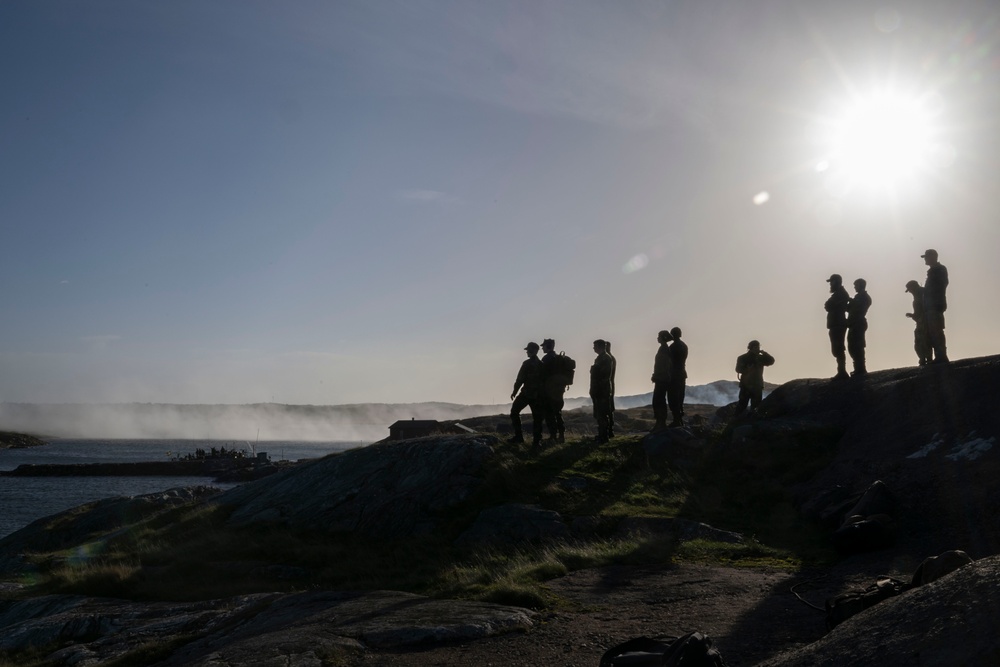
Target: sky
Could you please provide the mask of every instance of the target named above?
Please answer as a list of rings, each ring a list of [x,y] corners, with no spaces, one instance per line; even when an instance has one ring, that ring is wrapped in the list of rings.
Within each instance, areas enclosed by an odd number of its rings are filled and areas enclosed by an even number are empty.
[[[924,249],[935,248],[951,274],[947,331],[951,359],[995,354],[1000,323],[1000,186],[1000,5],[995,2],[711,1],[672,2],[369,0],[258,2],[250,0],[92,1],[6,0],[0,14],[0,402],[342,403],[443,401],[468,404],[506,402],[527,342],[550,338],[579,364],[570,396],[585,395],[594,338],[612,340],[620,396],[648,392],[658,330],[679,326],[689,347],[689,385],[735,378],[734,361],[752,338],[777,359],[764,378],[772,382],[834,375],[823,309],[830,273],[866,278],[873,303],[868,319],[868,370],[915,365],[906,281],[925,278]]]

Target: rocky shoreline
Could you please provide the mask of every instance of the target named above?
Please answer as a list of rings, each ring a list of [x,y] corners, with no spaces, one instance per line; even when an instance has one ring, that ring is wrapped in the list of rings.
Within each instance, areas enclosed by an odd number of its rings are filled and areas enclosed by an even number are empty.
[[[45,441],[35,436],[22,433],[10,432],[0,432],[0,449],[14,449],[34,447],[46,444]]]

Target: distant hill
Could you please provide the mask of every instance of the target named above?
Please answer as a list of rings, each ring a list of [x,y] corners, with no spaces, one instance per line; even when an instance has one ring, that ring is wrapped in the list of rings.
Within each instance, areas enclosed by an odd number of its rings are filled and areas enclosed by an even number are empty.
[[[0,403],[0,429],[64,438],[209,439],[246,441],[261,440],[289,440],[359,442],[371,442],[387,437],[389,425],[398,420],[427,419],[454,421],[476,417],[509,413],[510,403],[465,405],[440,402],[423,402],[407,404],[369,403],[325,406],[317,405],[292,405],[269,403],[233,405],[221,404],[167,404],[145,403],[106,404],[44,404]],[[737,382],[719,381],[688,388],[686,403],[722,406],[735,401],[738,394]],[[621,409],[650,405],[651,393],[638,395],[617,397],[616,406]],[[589,397],[567,398],[566,408],[571,409],[591,404]]]

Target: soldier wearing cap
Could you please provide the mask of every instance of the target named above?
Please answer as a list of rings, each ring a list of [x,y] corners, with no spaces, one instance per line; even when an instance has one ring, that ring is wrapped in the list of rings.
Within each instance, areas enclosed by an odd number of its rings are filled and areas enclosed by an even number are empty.
[[[848,328],[847,339],[847,347],[853,363],[853,369],[852,376],[859,377],[867,373],[865,360],[866,332],[868,327],[866,315],[872,303],[871,297],[866,290],[866,281],[860,277],[853,282],[856,295],[849,301],[847,323]]]
[[[594,414],[598,427],[597,443],[607,443],[610,437],[611,419],[611,387],[612,361],[606,350],[606,342],[602,339],[594,340],[593,349],[597,356],[590,370],[590,394],[593,404]]]
[[[751,340],[748,344],[748,352],[738,357],[736,367],[740,388],[736,415],[742,414],[749,404],[751,413],[755,412],[762,399],[763,383],[763,367],[773,365],[775,360],[771,355],[760,349],[760,343],[756,340]]]
[[[513,402],[510,414],[514,435],[509,441],[513,443],[524,443],[520,413],[525,407],[529,408],[532,416],[533,424],[533,446],[540,446],[543,424],[541,406],[541,380],[542,362],[538,357],[539,345],[533,342],[529,342],[525,349],[528,358],[522,363],[513,386],[511,397]]]
[[[567,382],[559,363],[558,356],[555,351],[555,339],[544,339],[541,347],[544,354],[542,358],[542,394],[541,398],[545,421],[549,432],[549,440],[553,442],[564,442],[565,433],[562,412],[564,405],[564,394],[567,386]]]
[[[946,351],[945,325],[944,314],[947,307],[946,292],[949,282],[947,268],[938,261],[938,252],[933,249],[929,249],[921,256],[928,267],[927,275],[924,286],[924,312],[928,339],[934,353],[933,363],[945,363],[949,361]]]
[[[906,283],[905,291],[912,295],[912,311],[904,314],[914,322],[914,349],[918,357],[918,365],[923,366],[930,362],[932,358],[932,351],[927,334],[924,307],[924,288],[915,280],[911,280]]]
[[[849,377],[846,368],[846,348],[845,341],[847,329],[846,315],[850,301],[849,294],[843,286],[842,277],[838,274],[832,274],[827,282],[831,284],[829,288],[831,295],[825,303],[825,309],[827,313],[827,325],[832,353],[837,362],[837,372],[835,379],[845,378]]]

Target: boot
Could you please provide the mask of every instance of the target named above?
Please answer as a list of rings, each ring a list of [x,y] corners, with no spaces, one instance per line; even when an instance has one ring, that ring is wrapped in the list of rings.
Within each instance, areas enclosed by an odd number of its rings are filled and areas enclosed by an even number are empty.
[[[512,437],[507,440],[508,443],[513,444],[521,444],[525,443],[522,432],[516,432]]]
[[[564,434],[564,430],[563,429],[559,429],[555,437],[555,442],[560,443],[564,443],[565,441]]]
[[[846,359],[842,356],[837,357],[837,373],[834,379],[841,379],[850,377],[846,369]]]

